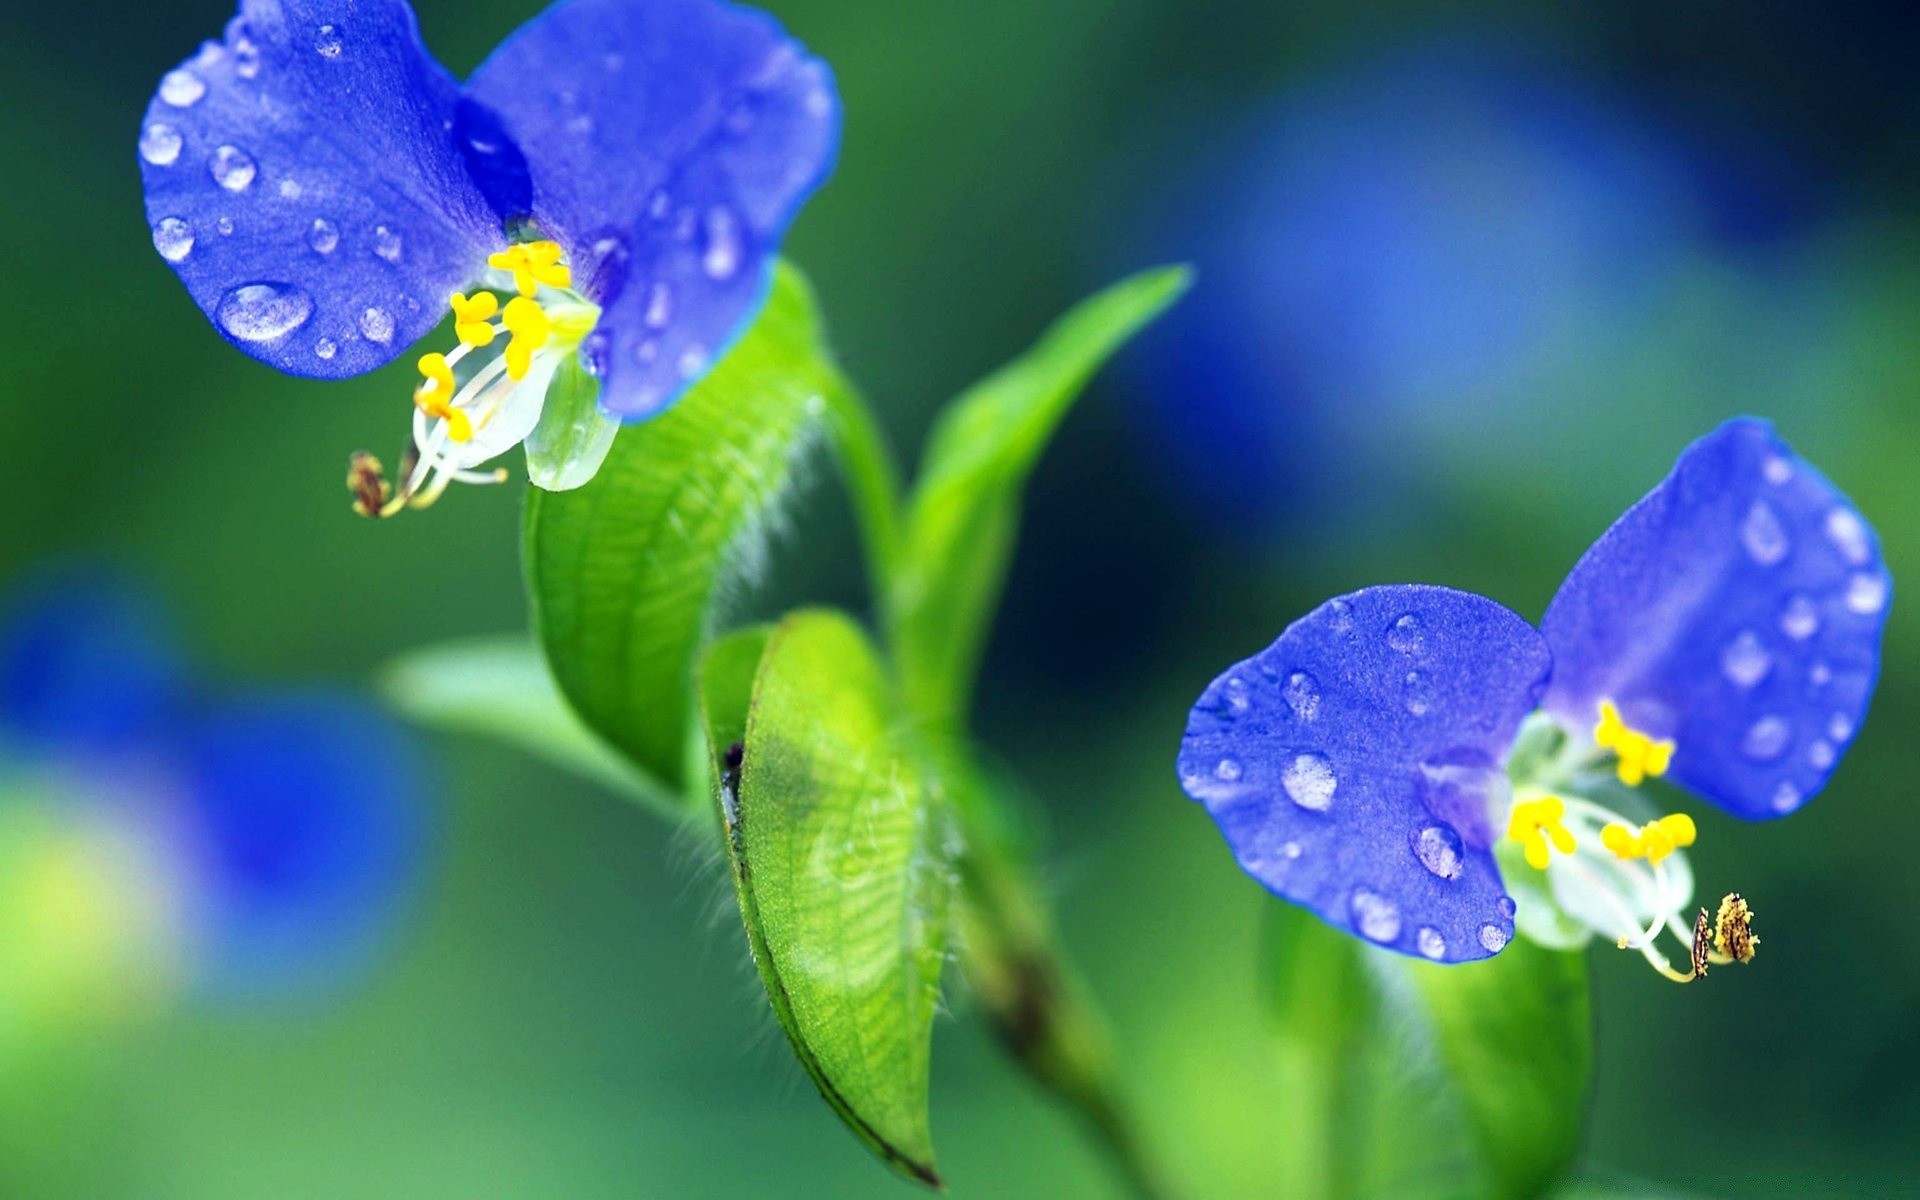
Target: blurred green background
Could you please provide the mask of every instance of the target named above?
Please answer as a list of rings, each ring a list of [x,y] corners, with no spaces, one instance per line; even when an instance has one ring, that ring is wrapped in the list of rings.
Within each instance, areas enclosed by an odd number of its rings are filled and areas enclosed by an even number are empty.
[[[1209,821],[1175,787],[1171,763],[1187,707],[1207,680],[1327,596],[1369,583],[1419,579],[1473,589],[1537,618],[1567,566],[1691,439],[1737,411],[1769,415],[1876,523],[1897,580],[1920,564],[1920,174],[1914,16],[1901,8],[1362,3],[1310,10],[1249,0],[781,0],[774,11],[837,71],[847,111],[843,162],[788,244],[818,286],[838,351],[905,455],[944,399],[1018,349],[1076,296],[1149,259],[1198,258],[1203,275],[1181,336],[1262,340],[1263,294],[1213,236],[1244,199],[1252,143],[1232,132],[1291,97],[1386,78],[1425,45],[1499,45],[1686,169],[1733,145],[1765,168],[1694,189],[1739,228],[1673,220],[1661,188],[1614,191],[1608,156],[1550,234],[1580,252],[1511,260],[1468,197],[1458,221],[1362,228],[1338,250],[1386,267],[1466,229],[1516,272],[1452,287],[1447,272],[1380,276],[1410,296],[1360,317],[1596,294],[1600,315],[1573,305],[1550,336],[1525,335],[1524,372],[1500,349],[1437,390],[1276,376],[1264,391],[1190,365],[1164,338],[1139,348],[1087,396],[1043,466],[980,696],[983,735],[1045,802],[1066,937],[1109,1009],[1129,1089],[1185,1196],[1263,1196],[1285,1144],[1256,996],[1258,928],[1270,899],[1237,871]],[[195,1007],[78,1041],[50,1074],[3,1081],[21,1193],[155,1197],[904,1195],[810,1092],[768,1018],[717,860],[619,800],[491,746],[438,738],[434,845],[408,926],[378,970],[335,995],[247,1007]],[[340,479],[350,449],[396,450],[409,409],[405,365],[342,385],[282,378],[221,343],[149,246],[133,150],[153,83],[232,14],[222,0],[90,3],[16,10],[0,43],[4,350],[9,503],[0,508],[0,576],[76,554],[109,560],[152,580],[217,675],[369,685],[382,663],[419,643],[522,626],[517,488],[460,491],[432,511],[375,526],[351,517]],[[1912,1195],[1920,1168],[1920,936],[1913,916],[1920,661],[1912,605],[1895,604],[1875,711],[1827,797],[1785,827],[1701,815],[1696,872],[1753,900],[1766,948],[1756,965],[1680,991],[1627,956],[1596,948],[1598,1061],[1588,1163],[1700,1195]],[[1115,1185],[1069,1118],[1024,1086],[958,997],[936,1031],[934,1127],[945,1172],[958,1196],[1110,1196]],[[823,461],[780,549],[765,607],[803,597],[861,603],[849,522]],[[421,0],[426,41],[460,75],[534,7]],[[1268,406],[1275,460],[1221,464],[1167,430],[1218,421],[1225,402]],[[1472,118],[1459,163],[1516,144],[1551,176],[1565,146],[1503,131],[1526,107],[1493,105]],[[1624,293],[1588,276],[1620,256],[1585,232],[1597,221],[1656,262]],[[1356,317],[1353,359],[1407,349]],[[1447,154],[1449,125],[1431,121],[1407,161]],[[1447,366],[1470,322],[1407,360]],[[1484,197],[1494,212],[1535,210],[1496,181]],[[1325,442],[1339,454],[1304,466],[1286,448]],[[1290,497],[1250,514],[1246,494]]]

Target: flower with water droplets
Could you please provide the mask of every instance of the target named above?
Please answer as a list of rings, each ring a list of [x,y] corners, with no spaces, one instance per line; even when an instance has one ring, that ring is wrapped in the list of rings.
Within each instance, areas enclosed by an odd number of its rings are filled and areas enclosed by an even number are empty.
[[[1436,586],[1378,586],[1331,601],[1290,626],[1271,646],[1216,678],[1192,710],[1178,759],[1182,788],[1210,812],[1242,867],[1270,890],[1375,945],[1450,964],[1496,955],[1517,932],[1549,946],[1572,949],[1596,934],[1641,954],[1660,973],[1681,982],[1704,975],[1708,963],[1749,962],[1756,942],[1746,901],[1729,893],[1714,919],[1695,909],[1687,851],[1700,832],[1687,813],[1656,814],[1640,794],[1646,780],[1663,779],[1734,816],[1761,821],[1794,812],[1825,785],[1864,719],[1874,685],[1891,584],[1874,532],[1840,492],[1758,420],[1733,419],[1686,449],[1667,478],[1607,530],[1570,572],[1537,628],[1490,599]],[[1659,942],[1669,935],[1683,947],[1684,972],[1671,965]],[[1418,704],[1408,704],[1407,680],[1422,680]]]
[[[142,123],[138,146],[153,244],[221,334],[246,353],[290,374],[335,380],[381,367],[429,334],[453,310],[453,341],[422,357],[408,470],[394,487],[370,485],[366,459],[355,463],[356,507],[384,487],[390,496],[371,516],[432,502],[451,482],[495,482],[506,474],[482,466],[523,442],[533,483],[556,491],[586,483],[604,458],[620,423],[660,413],[717,361],[765,301],[777,247],[796,211],[833,168],[840,112],[830,71],[764,14],[720,0],[561,0],[518,30],[462,86],[426,52],[406,0],[245,0],[223,35],[163,77]],[[558,373],[578,371],[598,380],[594,436],[539,436],[544,416],[569,431],[582,417],[545,400]]]

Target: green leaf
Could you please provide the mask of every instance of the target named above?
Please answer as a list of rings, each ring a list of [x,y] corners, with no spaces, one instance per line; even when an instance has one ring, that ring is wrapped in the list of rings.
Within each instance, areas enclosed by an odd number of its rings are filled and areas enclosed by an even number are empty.
[[[825,354],[810,292],[796,269],[780,264],[769,301],[757,321],[701,382],[658,418],[623,428],[593,482],[569,492],[529,491],[523,545],[535,628],[562,691],[589,726],[665,783],[678,787],[686,782],[688,731],[692,724],[692,673],[702,644],[716,623],[716,603],[753,570],[772,510],[792,480],[795,459],[825,406],[823,397],[842,384]]]
[[[737,714],[745,663],[754,657],[753,631],[716,643],[702,666],[702,697],[728,835],[728,852],[753,955],[774,1012],[802,1065],[841,1119],[893,1168],[910,1178],[938,1186],[928,1125],[928,1085],[931,1032],[945,950],[950,884],[938,791],[917,750],[907,742],[889,679],[867,637],[843,615],[810,610],[789,616],[766,638],[743,727]],[[733,796],[721,758],[742,726],[745,751]]]
[[[1564,1175],[1576,1154],[1592,1064],[1590,1011],[1585,956],[1540,948],[1520,938],[1495,958],[1480,963],[1448,966],[1418,962],[1358,942],[1292,905],[1276,905],[1271,925],[1269,990],[1280,1062],[1299,1110],[1285,1115],[1291,1129],[1312,1131],[1294,1140],[1293,1187],[1301,1193],[1340,1197],[1416,1197],[1511,1200],[1536,1196]]]
[[[1032,349],[961,396],[944,412],[931,436],[907,513],[904,550],[892,597],[902,672],[917,710],[949,719],[965,707],[971,677],[998,598],[1017,533],[1019,503],[1024,485],[1047,442],[1093,373],[1127,340],[1171,305],[1189,287],[1190,273],[1185,268],[1163,268],[1136,275],[1081,303],[1055,324]]]
[[[503,635],[452,642],[416,650],[389,664],[379,681],[382,692],[398,711],[421,724],[499,741],[639,802],[663,816],[678,819],[685,809],[673,793],[635,768],[584,725],[563,700],[536,648],[525,635]]]

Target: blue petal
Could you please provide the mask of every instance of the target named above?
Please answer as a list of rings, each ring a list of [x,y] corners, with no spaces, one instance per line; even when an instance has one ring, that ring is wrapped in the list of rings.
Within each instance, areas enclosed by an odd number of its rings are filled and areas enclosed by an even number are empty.
[[[313,695],[254,698],[214,716],[198,732],[190,751],[189,825],[197,843],[197,881],[205,902],[206,983],[213,992],[248,993],[289,990],[333,982],[364,965],[399,917],[420,856],[422,772],[411,745],[387,720],[343,697]]]
[[[260,360],[294,375],[334,378],[365,372],[390,360],[442,320],[448,294],[484,269],[484,255],[504,242],[499,218],[480,191],[452,134],[459,100],[457,85],[423,49],[411,11],[402,0],[245,0],[223,43],[211,43],[164,78],[146,113],[140,145],[147,212],[156,247],[180,275],[196,303],[229,341]]]
[[[1793,811],[1822,787],[1865,716],[1879,665],[1879,645],[1892,587],[1875,534],[1834,486],[1756,419],[1730,421],[1688,448],[1665,480],[1617,521],[1581,558],[1552,602],[1542,624],[1557,665],[1546,707],[1573,730],[1591,731],[1602,698],[1617,702],[1628,724],[1676,743],[1669,776],[1735,815],[1759,819]]]
[[[170,631],[157,606],[125,582],[99,572],[63,572],[23,586],[0,622],[0,737],[28,748],[70,753],[111,752],[145,748],[159,736],[175,712],[186,684]]]
[[[468,92],[498,114],[531,165],[534,218],[542,232],[567,247],[581,285],[606,311],[582,355],[603,380],[602,408],[627,419],[648,416],[667,405],[724,352],[765,299],[778,242],[798,208],[830,172],[838,145],[839,105],[829,70],[763,14],[711,0],[563,0],[508,38],[474,76]]]
[[[1504,947],[1513,933],[1513,903],[1505,892],[1492,855],[1491,808],[1505,792],[1504,758],[1519,726],[1544,689],[1551,665],[1545,643],[1528,623],[1491,600],[1435,586],[1373,587],[1330,602],[1289,627],[1272,646],[1215,679],[1192,710],[1178,763],[1182,787],[1211,813],[1243,868],[1273,892],[1311,909],[1331,924],[1398,951],[1454,963],[1484,958]]]

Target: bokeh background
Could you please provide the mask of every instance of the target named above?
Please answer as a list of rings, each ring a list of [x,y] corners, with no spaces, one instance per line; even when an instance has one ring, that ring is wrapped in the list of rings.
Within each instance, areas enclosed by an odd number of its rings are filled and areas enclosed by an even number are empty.
[[[1536,617],[1579,552],[1699,434],[1735,412],[1769,415],[1876,523],[1897,580],[1920,569],[1920,43],[1910,8],[1890,5],[1264,3],[1259,0],[779,0],[774,10],[837,69],[848,116],[840,173],[800,220],[789,249],[819,286],[839,352],[903,451],[917,446],[938,403],[1018,349],[1073,298],[1133,267],[1178,258],[1200,265],[1199,290],[1090,392],[1042,466],[980,697],[981,729],[1044,802],[1066,937],[1109,1007],[1129,1086],[1170,1174],[1191,1197],[1261,1196],[1285,1145],[1257,1000],[1258,928],[1268,905],[1171,777],[1184,711],[1205,681],[1326,596],[1372,582],[1433,581],[1481,591]],[[421,846],[379,949],[324,983],[148,1004],[47,1032],[32,1067],[0,1075],[0,1193],[32,1197],[904,1195],[810,1093],[766,1016],[717,862],[613,796],[488,745],[422,735]],[[157,258],[142,216],[133,143],[154,81],[232,15],[225,0],[89,1],[13,9],[0,45],[1,408],[8,445],[0,572],[10,582],[55,561],[106,563],[146,581],[209,679],[368,690],[383,662],[426,641],[521,627],[516,489],[460,491],[435,510],[376,526],[352,518],[340,483],[348,450],[395,450],[408,412],[405,366],[341,385],[283,379],[224,346]],[[1752,898],[1766,945],[1758,964],[1682,991],[1597,948],[1598,1065],[1587,1164],[1698,1195],[1913,1195],[1920,1166],[1920,947],[1911,856],[1920,839],[1920,616],[1896,602],[1875,709],[1829,793],[1785,827],[1700,815],[1699,876]],[[1068,1118],[1023,1086],[957,998],[936,1032],[934,1126],[958,1196],[1106,1196],[1114,1185]],[[861,601],[848,518],[821,468],[764,601]],[[535,6],[501,0],[420,0],[427,42],[462,75]]]

